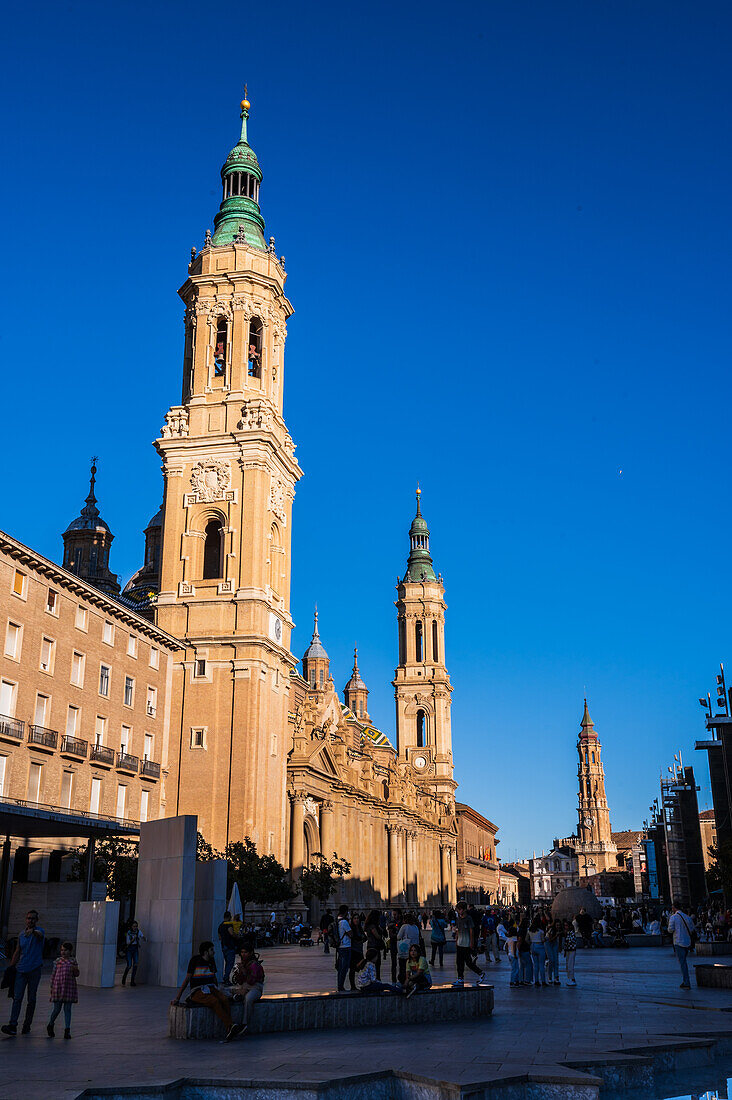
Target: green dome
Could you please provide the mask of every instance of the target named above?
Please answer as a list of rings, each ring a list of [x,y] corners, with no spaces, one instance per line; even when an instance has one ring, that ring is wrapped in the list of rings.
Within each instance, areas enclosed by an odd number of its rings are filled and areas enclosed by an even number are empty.
[[[230,152],[221,170],[222,180],[230,171],[244,170],[248,170],[258,177],[261,182],[262,175],[256,155],[251,147],[245,142],[239,142]]]
[[[213,245],[218,246],[244,242],[252,247],[266,252],[264,237],[265,225],[258,202],[260,184],[262,180],[262,174],[257,157],[247,140],[247,122],[249,115],[249,102],[245,99],[242,103],[241,115],[242,123],[240,139],[228,155],[221,171],[223,197],[219,210],[214,219]]]
[[[410,552],[404,581],[420,582],[425,581],[436,581],[436,577],[429,548],[429,529],[422,515],[420,506],[421,490],[417,488],[417,511],[410,528]]]

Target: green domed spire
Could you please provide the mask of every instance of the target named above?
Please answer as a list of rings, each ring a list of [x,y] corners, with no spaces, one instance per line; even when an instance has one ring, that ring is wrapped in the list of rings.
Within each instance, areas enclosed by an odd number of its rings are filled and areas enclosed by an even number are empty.
[[[256,155],[247,140],[247,126],[250,104],[247,98],[245,86],[245,97],[241,103],[241,133],[239,141],[229,154],[221,170],[223,189],[223,200],[214,219],[214,231],[212,243],[216,245],[227,245],[237,240],[242,243],[241,233],[246,243],[265,252],[264,232],[265,224],[258,205],[259,187],[263,178]]]
[[[436,581],[436,578],[429,549],[429,530],[421,512],[420,500],[421,496],[419,484],[416,491],[417,511],[410,528],[410,550],[405,581]]]

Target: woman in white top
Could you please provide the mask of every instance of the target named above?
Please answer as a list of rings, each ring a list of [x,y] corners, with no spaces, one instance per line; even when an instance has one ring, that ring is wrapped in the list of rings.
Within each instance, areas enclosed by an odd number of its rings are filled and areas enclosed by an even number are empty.
[[[546,961],[546,951],[544,941],[545,935],[538,915],[533,920],[529,930],[528,937],[531,947],[531,953],[534,970],[534,983],[535,987],[547,986],[545,965]]]

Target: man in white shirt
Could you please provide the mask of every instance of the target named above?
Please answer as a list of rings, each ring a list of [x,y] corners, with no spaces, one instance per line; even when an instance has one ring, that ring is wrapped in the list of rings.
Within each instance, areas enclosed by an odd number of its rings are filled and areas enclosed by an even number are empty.
[[[690,980],[687,962],[687,956],[691,946],[694,927],[693,919],[682,911],[680,907],[672,905],[672,913],[668,923],[668,931],[673,935],[673,945],[681,969],[682,977],[681,988],[690,989]]]
[[[345,992],[345,980],[350,968],[351,952],[351,926],[348,917],[349,910],[347,905],[341,905],[338,910],[337,921],[337,959],[336,963],[337,975],[337,987],[339,992]]]

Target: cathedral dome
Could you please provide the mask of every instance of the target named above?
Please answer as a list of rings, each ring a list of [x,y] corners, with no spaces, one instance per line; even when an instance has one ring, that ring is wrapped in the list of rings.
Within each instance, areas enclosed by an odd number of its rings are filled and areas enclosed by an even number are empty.
[[[222,177],[232,170],[247,170],[258,176],[261,182],[262,175],[256,155],[247,142],[239,142],[230,152],[222,168]]]
[[[65,530],[64,534],[76,531],[92,531],[109,532],[110,528],[100,515],[94,491],[97,466],[92,462],[89,494],[79,516],[72,520]]]
[[[214,219],[214,232],[212,242],[214,246],[228,245],[232,243],[243,243],[262,251],[266,251],[263,233],[265,225],[258,202],[262,174],[256,154],[249,144],[247,134],[247,123],[249,116],[249,102],[245,97],[241,106],[241,132],[239,140],[227,157],[221,170],[223,193],[221,205]]]

